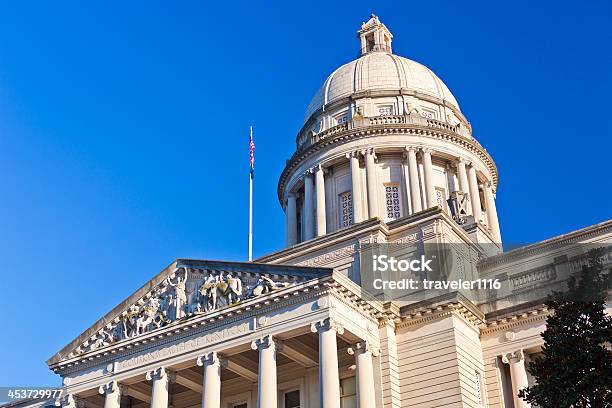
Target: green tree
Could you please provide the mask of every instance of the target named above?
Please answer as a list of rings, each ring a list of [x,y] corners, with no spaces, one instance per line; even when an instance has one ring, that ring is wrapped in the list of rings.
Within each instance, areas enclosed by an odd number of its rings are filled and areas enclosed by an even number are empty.
[[[612,318],[605,313],[606,296],[610,287],[611,274],[605,272],[602,264],[603,248],[591,250],[587,256],[587,263],[579,274],[570,277],[568,281],[568,292],[554,292],[545,303],[553,312],[547,319],[546,328],[542,335],[544,342],[542,355],[528,364],[528,371],[535,377],[537,384],[519,391],[519,396],[528,402],[543,408],[596,407],[612,407],[612,352],[610,348],[612,341]]]

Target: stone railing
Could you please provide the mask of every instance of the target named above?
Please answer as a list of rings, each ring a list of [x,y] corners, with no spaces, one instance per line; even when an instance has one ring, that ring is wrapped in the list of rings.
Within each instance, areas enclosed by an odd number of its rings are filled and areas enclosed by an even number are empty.
[[[425,118],[417,115],[390,115],[386,116],[366,117],[356,117],[349,121],[324,130],[318,133],[310,132],[310,135],[303,135],[299,138],[300,142],[297,150],[299,150],[335,135],[346,130],[372,126],[401,125],[414,125],[428,127],[455,133],[465,137],[470,137],[468,130],[460,125],[453,125],[438,120]]]
[[[372,117],[368,118],[369,120],[369,124],[372,125],[398,124],[404,124],[408,123],[409,116],[389,115],[391,116],[384,116]]]

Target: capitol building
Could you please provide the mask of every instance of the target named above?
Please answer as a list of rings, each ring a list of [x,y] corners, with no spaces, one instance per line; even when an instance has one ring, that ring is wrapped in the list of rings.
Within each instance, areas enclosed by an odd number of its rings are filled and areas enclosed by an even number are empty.
[[[541,350],[548,310],[543,301],[552,290],[564,290],[568,276],[580,270],[585,261],[579,245],[612,242],[612,220],[504,253],[502,226],[512,220],[499,220],[495,204],[499,178],[494,159],[479,142],[453,94],[439,77],[424,65],[393,53],[394,35],[374,14],[356,33],[360,57],[336,69],[326,78],[306,108],[303,126],[296,134],[296,148],[279,178],[277,195],[285,217],[286,248],[247,263],[183,259],[175,260],[48,360],[48,367],[61,378],[63,393],[59,399],[48,401],[23,400],[7,404],[16,407],[61,406],[67,408],[293,408],[528,407],[516,394],[534,381],[525,367]],[[363,250],[374,245],[396,245],[402,256],[412,256],[430,246],[446,245],[453,254],[453,267],[446,279],[490,279],[500,283],[495,289],[460,291],[422,291],[406,298],[366,295]]]

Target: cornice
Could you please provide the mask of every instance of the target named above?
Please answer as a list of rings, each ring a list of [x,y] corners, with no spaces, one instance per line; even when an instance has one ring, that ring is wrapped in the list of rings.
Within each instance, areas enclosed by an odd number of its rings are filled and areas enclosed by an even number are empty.
[[[579,243],[587,239],[612,232],[612,220],[608,220],[585,228],[574,231],[555,237],[533,244],[529,245],[498,255],[486,258],[481,261],[478,266],[479,270],[483,272],[490,268],[519,259],[535,255],[539,253],[544,253],[570,244]]]
[[[471,242],[470,238],[464,230],[458,225],[439,207],[431,207],[420,212],[406,216],[388,223],[377,218],[372,218],[342,229],[334,231],[321,237],[316,237],[310,240],[301,242],[292,246],[269,254],[257,259],[256,262],[263,263],[274,263],[285,262],[289,260],[294,260],[306,254],[309,254],[321,248],[329,248],[334,245],[350,242],[352,239],[362,237],[367,234],[373,234],[380,233],[386,236],[398,233],[405,229],[413,227],[425,221],[437,219],[443,219],[450,228],[467,242]]]
[[[411,134],[449,142],[461,147],[471,152],[479,157],[487,167],[493,179],[494,186],[497,187],[498,181],[498,174],[496,166],[492,158],[486,150],[476,141],[447,130],[414,124],[382,124],[343,130],[333,133],[302,150],[297,150],[288,161],[280,177],[277,192],[279,201],[282,206],[283,195],[288,178],[298,166],[316,153],[326,148],[331,145],[338,145],[347,143],[355,140],[364,139],[391,134]]]
[[[486,335],[497,332],[509,330],[521,326],[537,322],[545,321],[551,312],[546,305],[540,305],[540,306],[528,309],[522,312],[510,314],[496,319],[487,320],[485,324],[481,329],[481,335]]]
[[[548,307],[540,302],[524,305],[520,308],[513,308],[506,310],[504,314],[500,314],[493,316],[486,315],[475,305],[461,294],[456,292],[401,308],[400,316],[395,319],[396,327],[400,329],[422,325],[454,315],[459,317],[467,323],[478,332],[480,336],[507,330],[534,323],[545,321],[551,312]]]

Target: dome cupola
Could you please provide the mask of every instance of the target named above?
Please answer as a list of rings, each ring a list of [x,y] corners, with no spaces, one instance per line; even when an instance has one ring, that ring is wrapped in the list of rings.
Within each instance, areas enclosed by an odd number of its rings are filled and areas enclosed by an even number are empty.
[[[391,45],[393,37],[391,33],[384,24],[381,23],[378,17],[373,13],[367,22],[362,23],[361,29],[357,32],[360,40],[361,48],[361,55],[364,55],[370,52],[375,52],[379,51],[391,53],[392,51]]]

